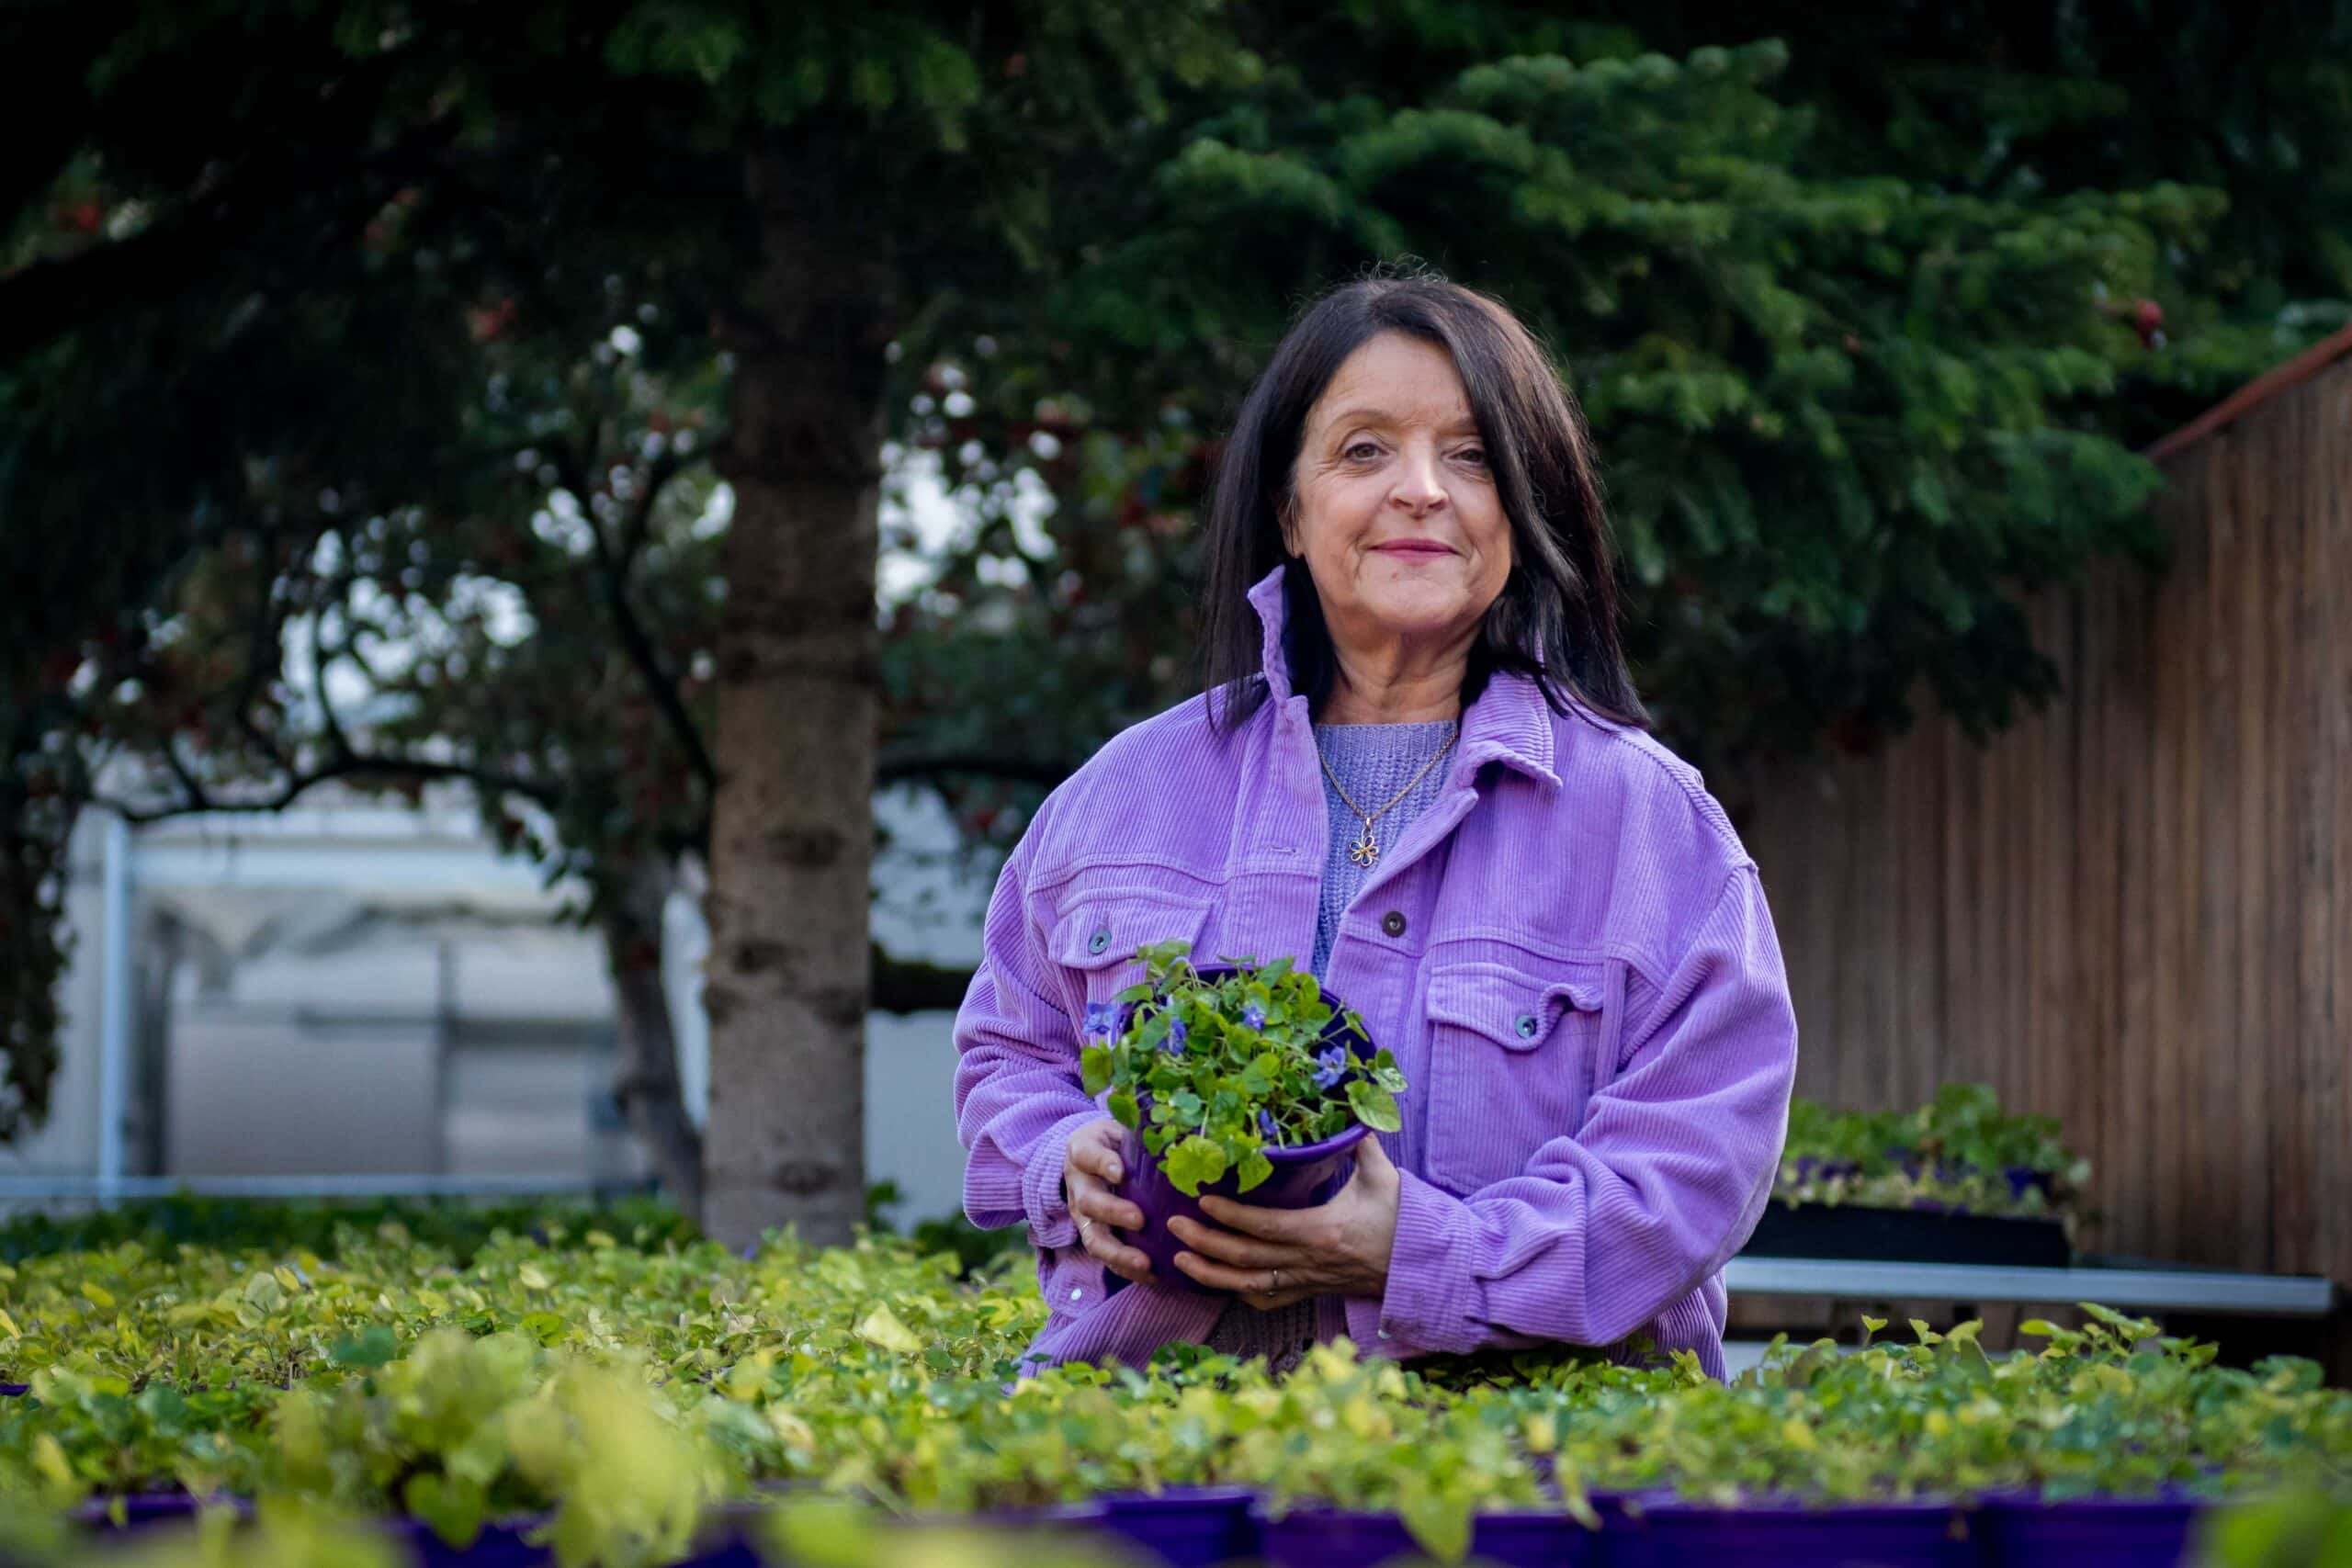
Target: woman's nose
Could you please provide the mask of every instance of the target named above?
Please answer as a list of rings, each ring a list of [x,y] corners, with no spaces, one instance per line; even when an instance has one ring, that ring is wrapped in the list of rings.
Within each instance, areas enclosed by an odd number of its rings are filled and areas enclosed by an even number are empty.
[[[1418,515],[1444,503],[1447,499],[1434,454],[1416,454],[1408,452],[1400,460],[1391,499]]]

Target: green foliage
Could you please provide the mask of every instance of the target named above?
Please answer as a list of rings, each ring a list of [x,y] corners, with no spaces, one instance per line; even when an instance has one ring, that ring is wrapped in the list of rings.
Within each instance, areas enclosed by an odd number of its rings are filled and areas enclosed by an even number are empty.
[[[1792,1206],[1801,1202],[1900,1208],[1926,1200],[1979,1214],[2063,1215],[2073,1225],[2075,1204],[2087,1187],[2091,1165],[2064,1146],[2057,1119],[2044,1115],[2005,1115],[1990,1085],[1952,1080],[1939,1086],[1933,1101],[1907,1111],[1840,1112],[1802,1097],[1793,1100],[1774,1197]],[[2041,1179],[2017,1190],[2006,1173],[2013,1169],[2033,1173]]]
[[[1565,1512],[1592,1525],[1591,1493],[1662,1486],[1698,1500],[1951,1497],[2022,1485],[2049,1496],[2143,1495],[2168,1483],[2214,1503],[2265,1499],[2283,1512],[2211,1517],[2228,1539],[2306,1538],[2325,1526],[2317,1500],[2352,1501],[2352,1393],[2321,1386],[2315,1363],[2285,1357],[2222,1369],[2212,1347],[2090,1303],[2081,1329],[2027,1324],[2040,1352],[1988,1356],[1973,1321],[1902,1344],[1771,1346],[1761,1365],[1728,1386],[1704,1377],[1690,1353],[1630,1365],[1584,1348],[1402,1363],[1358,1358],[1344,1340],[1317,1348],[1288,1376],[1194,1346],[1169,1346],[1146,1368],[1072,1363],[1013,1382],[1013,1360],[1046,1317],[1034,1279],[960,1278],[956,1259],[878,1238],[820,1252],[781,1236],[748,1260],[708,1243],[638,1247],[592,1231],[556,1249],[499,1236],[463,1269],[429,1247],[355,1240],[340,1259],[184,1247],[167,1258],[137,1247],[32,1258],[0,1272],[0,1376],[31,1382],[29,1396],[0,1402],[0,1489],[11,1540],[80,1498],[176,1486],[256,1497],[262,1529],[218,1550],[254,1553],[353,1518],[403,1511],[460,1542],[488,1518],[535,1520],[568,1563],[648,1564],[671,1558],[718,1504],[795,1499],[763,1534],[801,1562],[892,1562],[912,1550],[890,1521],[1199,1483],[1247,1483],[1281,1509],[1306,1501],[1398,1513],[1424,1551],[1458,1561],[1476,1512],[1504,1508]]]
[[[0,1262],[14,1263],[59,1253],[108,1251],[134,1242],[146,1253],[168,1258],[182,1247],[228,1247],[281,1252],[302,1250],[333,1259],[347,1246],[414,1245],[446,1251],[462,1268],[487,1244],[503,1236],[530,1236],[552,1246],[593,1229],[649,1247],[699,1239],[695,1227],[664,1201],[631,1196],[600,1203],[390,1198],[293,1201],[203,1197],[184,1191],[164,1197],[131,1201],[62,1217],[39,1213],[21,1214],[0,1224]]]
[[[1168,941],[1137,949],[1147,978],[1119,994],[1115,1004],[1089,1004],[1089,1042],[1080,1051],[1081,1079],[1090,1095],[1110,1090],[1109,1109],[1125,1126],[1140,1129],[1146,1151],[1161,1160],[1170,1183],[1189,1196],[1234,1170],[1238,1192],[1251,1191],[1272,1175],[1267,1146],[1302,1146],[1333,1137],[1357,1124],[1394,1133],[1399,1124],[1394,1096],[1407,1086],[1390,1051],[1374,1047],[1357,1013],[1332,1008],[1313,975],[1292,968],[1292,960],[1221,959],[1232,971],[1206,978],[1189,961],[1190,943]]]

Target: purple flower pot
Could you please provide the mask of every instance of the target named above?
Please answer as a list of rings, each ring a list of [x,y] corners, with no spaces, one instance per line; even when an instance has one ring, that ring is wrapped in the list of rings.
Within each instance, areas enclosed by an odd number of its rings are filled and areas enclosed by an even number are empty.
[[[461,1548],[447,1544],[427,1522],[410,1515],[380,1522],[420,1568],[541,1568],[555,1562],[552,1546],[530,1544],[524,1536],[546,1523],[548,1516],[528,1516],[483,1523],[470,1543]]]
[[[1167,1179],[1157,1158],[1143,1146],[1140,1129],[1127,1129],[1124,1135],[1121,1160],[1124,1175],[1117,1194],[1143,1211],[1142,1229],[1118,1234],[1150,1259],[1154,1280],[1205,1294],[1224,1294],[1198,1282],[1175,1265],[1175,1256],[1187,1247],[1168,1227],[1168,1220],[1181,1215],[1216,1228],[1196,1197],[1187,1197]],[[1352,1175],[1354,1146],[1372,1131],[1361,1122],[1334,1136],[1305,1146],[1267,1146],[1263,1151],[1274,1170],[1246,1195],[1238,1190],[1238,1173],[1232,1170],[1199,1188],[1200,1196],[1214,1195],[1261,1207],[1293,1210],[1320,1205],[1335,1195]],[[1321,994],[1334,1012],[1320,1039],[1332,1043],[1350,1034],[1343,1018],[1347,1005],[1329,990]],[[1121,1006],[1113,1023],[1113,1039],[1123,1035],[1135,1003]],[[1208,965],[1196,970],[1205,979],[1233,973],[1231,965]],[[1149,1099],[1137,1096],[1148,1124]]]
[[[1117,1494],[1102,1497],[1101,1528],[1146,1550],[1172,1568],[1200,1568],[1257,1555],[1261,1550],[1259,1524],[1252,1511],[1256,1495],[1249,1488],[1238,1486],[1170,1487],[1158,1494]]]
[[[112,1517],[113,1497],[91,1496],[74,1507],[70,1516],[76,1524],[103,1530],[141,1529],[152,1525],[193,1520],[199,1509],[209,1503],[232,1506],[241,1517],[250,1517],[253,1505],[246,1499],[228,1494],[206,1499],[183,1491],[122,1495],[123,1522],[118,1527]]]
[[[2004,1173],[2009,1184],[2013,1198],[2021,1199],[2029,1189],[2040,1188],[2046,1199],[2050,1197],[2057,1173],[2024,1167],[2004,1167]]]
[[[1253,1511],[1259,1522],[1261,1556],[1275,1568],[1369,1568],[1400,1553],[1409,1558],[1425,1555],[1397,1515],[1298,1505],[1278,1518],[1261,1503]],[[1470,1554],[1510,1568],[1556,1568],[1600,1562],[1601,1537],[1566,1514],[1498,1512],[1474,1515]]]
[[[889,1522],[893,1528],[956,1528],[995,1529],[1054,1529],[1099,1525],[1103,1514],[1102,1500],[1091,1498],[1081,1501],[1037,1506],[976,1509],[968,1512],[930,1511],[910,1512]]]
[[[1683,1498],[1668,1488],[1632,1495],[1623,1516],[1608,1531],[1610,1568],[1664,1568],[1685,1563],[1733,1562],[1751,1568],[1977,1568],[1979,1550],[1970,1534],[1966,1504],[1949,1502],[1811,1505],[1797,1499],[1758,1501],[1724,1508]]]
[[[796,1481],[761,1487],[763,1495],[723,1501],[707,1510],[691,1554],[679,1560],[672,1568],[764,1568],[769,1560],[759,1548],[761,1518],[796,1495],[820,1495],[824,1489],[816,1482]],[[940,1529],[1024,1530],[1034,1529],[1082,1528],[1099,1522],[1102,1509],[1097,1501],[977,1511],[969,1513],[926,1512],[906,1515],[888,1521],[881,1528],[919,1531]]]
[[[2190,1533],[2200,1511],[2211,1505],[2175,1483],[2165,1483],[2153,1497],[2104,1496],[2045,1502],[2034,1486],[1990,1489],[1979,1496],[1976,1527],[1989,1561],[2012,1568],[2170,1568],[2188,1561]]]
[[[18,1383],[0,1382],[0,1397],[14,1397],[25,1395],[29,1392],[29,1385],[26,1383]]]
[[[1156,1283],[1174,1284],[1202,1294],[1223,1294],[1196,1280],[1175,1265],[1176,1255],[1188,1247],[1169,1227],[1168,1221],[1181,1214],[1215,1229],[1217,1223],[1206,1214],[1196,1197],[1187,1197],[1168,1179],[1157,1160],[1143,1147],[1138,1132],[1127,1131],[1122,1156],[1125,1177],[1118,1193],[1143,1211],[1144,1227],[1121,1236],[1149,1258]],[[1332,1138],[1299,1147],[1269,1147],[1264,1152],[1274,1172],[1246,1195],[1238,1191],[1238,1174],[1230,1171],[1216,1181],[1201,1184],[1200,1196],[1215,1195],[1261,1207],[1294,1210],[1316,1206],[1329,1201],[1352,1175],[1354,1146],[1372,1131],[1361,1123]]]

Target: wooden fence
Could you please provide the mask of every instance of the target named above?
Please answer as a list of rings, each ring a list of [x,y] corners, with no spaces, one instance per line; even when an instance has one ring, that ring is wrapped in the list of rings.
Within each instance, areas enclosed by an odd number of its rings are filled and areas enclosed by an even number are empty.
[[[1761,868],[1792,976],[1801,1032],[1798,1092],[1846,1109],[1906,1108],[1951,1077],[1989,1081],[2007,1107],[2055,1115],[2094,1168],[2090,1203],[2106,1214],[2088,1248],[2213,1266],[2332,1276],[2352,1294],[2352,356],[2312,363],[2159,457],[2173,484],[2160,504],[2174,556],[2161,577],[2119,561],[2032,604],[2035,640],[2058,664],[2065,694],[1979,750],[1939,715],[1878,754],[1755,781],[1738,826]],[[2326,1332],[2332,1379],[2346,1378],[2352,1337],[2340,1322]]]

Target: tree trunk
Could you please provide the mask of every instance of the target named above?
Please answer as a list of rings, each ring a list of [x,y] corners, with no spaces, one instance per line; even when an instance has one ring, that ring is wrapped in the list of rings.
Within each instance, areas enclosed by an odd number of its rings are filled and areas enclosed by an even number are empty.
[[[885,349],[896,328],[894,288],[876,236],[855,225],[848,150],[801,148],[790,155],[765,150],[747,159],[747,186],[760,230],[763,261],[741,313],[721,320],[734,358],[729,440],[717,463],[734,491],[717,649],[717,750],[706,998],[711,1032],[705,1232],[738,1247],[788,1224],[811,1245],[843,1244],[864,1216],[864,1027],[869,992],[869,885],[876,743],[878,637],[875,605]]]
[[[648,1152],[662,1187],[684,1214],[699,1223],[703,1201],[703,1141],[684,1103],[673,1021],[663,983],[663,909],[674,880],[670,867],[658,858],[645,855],[629,866],[624,883],[605,903],[601,924],[616,998],[619,1053],[614,1091],[634,1134]]]

